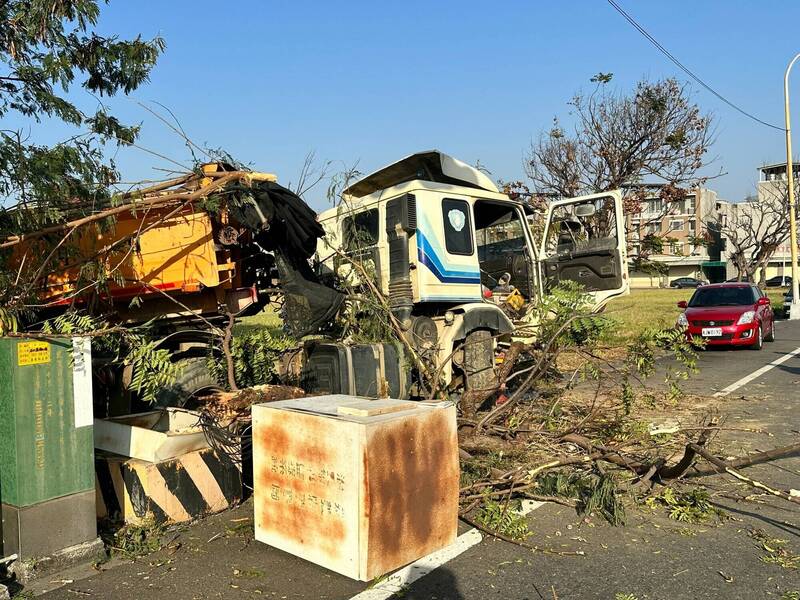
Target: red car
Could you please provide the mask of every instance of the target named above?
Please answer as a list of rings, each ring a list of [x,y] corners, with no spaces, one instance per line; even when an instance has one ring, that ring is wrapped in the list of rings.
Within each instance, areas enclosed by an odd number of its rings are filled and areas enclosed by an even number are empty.
[[[722,283],[707,285],[697,288],[688,303],[684,300],[678,303],[679,308],[686,309],[678,317],[677,326],[686,328],[687,338],[702,337],[708,345],[746,346],[759,351],[764,341],[773,342],[775,338],[774,314],[770,305],[770,301],[757,286],[749,283]]]

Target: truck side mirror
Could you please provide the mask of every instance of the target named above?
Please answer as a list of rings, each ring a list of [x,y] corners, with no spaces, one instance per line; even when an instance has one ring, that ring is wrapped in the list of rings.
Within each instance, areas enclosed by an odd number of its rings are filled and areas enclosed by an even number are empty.
[[[683,300],[677,303],[677,307],[682,309],[686,309],[688,306],[688,305],[687,301]]]

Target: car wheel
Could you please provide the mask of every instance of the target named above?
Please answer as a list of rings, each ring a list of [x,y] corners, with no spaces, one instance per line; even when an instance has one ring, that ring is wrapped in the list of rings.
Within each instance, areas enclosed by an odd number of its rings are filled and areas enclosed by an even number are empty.
[[[775,324],[774,319],[770,322],[770,326],[769,330],[765,336],[764,337],[764,341],[769,342],[774,342],[775,340]]]
[[[762,327],[760,323],[756,330],[756,336],[757,334],[756,341],[749,347],[753,350],[761,350],[763,346],[763,338]]]

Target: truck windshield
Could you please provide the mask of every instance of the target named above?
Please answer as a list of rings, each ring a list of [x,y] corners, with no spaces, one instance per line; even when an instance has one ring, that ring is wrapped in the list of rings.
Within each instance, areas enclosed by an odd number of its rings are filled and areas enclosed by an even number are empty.
[[[688,304],[689,307],[735,306],[750,305],[756,302],[752,289],[749,287],[730,287],[728,288],[701,288],[697,289]]]

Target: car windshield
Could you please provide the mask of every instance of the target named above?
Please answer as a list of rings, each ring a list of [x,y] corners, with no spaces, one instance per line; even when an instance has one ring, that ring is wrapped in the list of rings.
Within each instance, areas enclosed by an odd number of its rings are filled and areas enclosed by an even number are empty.
[[[752,289],[748,287],[721,287],[719,288],[699,288],[692,297],[689,303],[689,307],[733,306],[748,305],[754,304],[755,300]]]

